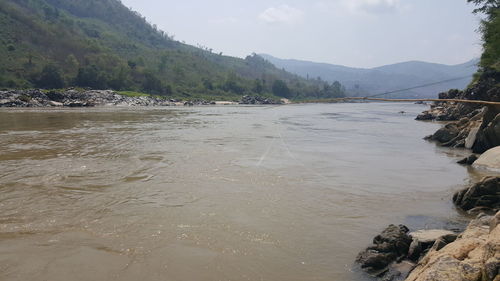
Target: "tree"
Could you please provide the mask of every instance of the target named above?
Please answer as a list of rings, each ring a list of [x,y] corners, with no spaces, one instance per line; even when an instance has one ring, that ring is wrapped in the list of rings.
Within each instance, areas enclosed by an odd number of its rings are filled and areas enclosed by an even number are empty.
[[[181,65],[177,64],[172,68],[172,70],[174,74],[174,78],[179,81],[183,80],[185,77],[185,71],[183,67]]]
[[[33,60],[32,62],[33,58],[33,56],[30,52],[28,55],[28,66],[33,66]]]
[[[226,80],[223,85],[223,89],[226,91],[232,92],[238,94],[242,94],[245,90],[240,84],[238,80],[239,80],[238,77],[233,73],[231,73],[227,76]]]
[[[144,90],[149,93],[153,93],[158,94],[163,93],[162,83],[152,72],[148,71],[144,74],[144,80],[142,84]]]
[[[497,12],[500,8],[500,0],[467,0],[468,3],[472,3],[477,6],[481,6],[480,7],[475,9],[473,13],[484,13],[488,15],[490,15]]]
[[[481,24],[481,30],[484,42],[483,47],[484,50],[481,59],[480,65],[483,73],[494,72],[500,72],[500,0],[468,0],[469,3],[472,3],[479,7],[474,10],[474,13],[484,13],[487,17]]]
[[[252,90],[253,92],[261,94],[263,92],[264,88],[262,84],[262,81],[259,79],[255,79],[254,81]]]
[[[128,60],[128,65],[131,69],[135,69],[137,65],[138,64],[134,61],[130,60]]]
[[[166,69],[168,60],[168,56],[166,55],[162,55],[160,59],[160,61],[158,67],[159,72],[164,73]]]
[[[274,95],[287,98],[290,98],[290,90],[285,82],[281,80],[275,80],[272,87],[272,91]]]
[[[335,90],[336,91],[341,92],[342,86],[340,82],[338,81],[334,81],[332,84],[332,86]]]
[[[168,84],[164,87],[163,92],[163,93],[167,95],[171,95],[173,91],[172,90],[172,86]]]
[[[107,84],[107,76],[102,73],[99,70],[96,65],[91,65],[81,68],[79,68],[78,73],[75,79],[75,85],[83,87],[90,87],[96,89],[102,89],[106,88]]]
[[[214,89],[212,81],[208,78],[203,78],[202,81],[204,88],[208,90],[212,90]]]
[[[72,54],[68,55],[65,61],[66,65],[70,68],[71,68],[71,71],[76,71],[79,67],[79,63],[76,57]]]
[[[64,81],[61,75],[61,73],[58,67],[54,65],[50,64],[45,66],[41,72],[39,77],[35,84],[38,88],[39,87],[47,89],[54,89],[63,88],[64,86]]]
[[[45,15],[45,19],[51,22],[55,22],[59,17],[60,16],[59,11],[57,8],[48,6],[45,6],[43,9]]]
[[[145,61],[143,57],[141,56],[139,56],[136,60],[137,65],[144,67],[145,65]]]
[[[124,66],[114,69],[114,70],[110,79],[108,82],[108,84],[112,89],[117,90],[122,90],[126,88],[130,82],[128,78],[128,72],[125,66]]]

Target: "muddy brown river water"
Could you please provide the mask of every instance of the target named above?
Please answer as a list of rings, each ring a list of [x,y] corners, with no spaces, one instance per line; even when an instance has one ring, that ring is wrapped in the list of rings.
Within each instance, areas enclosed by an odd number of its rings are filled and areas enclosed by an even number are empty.
[[[390,223],[404,223],[413,228],[460,225],[464,220],[453,208],[450,199],[453,192],[479,176],[454,162],[466,152],[439,148],[421,139],[437,129],[440,124],[413,121],[414,117],[425,108],[419,104],[366,104],[298,105],[280,106],[224,106],[181,108],[120,108],[68,109],[0,109],[0,280],[163,280],[182,281],[205,280],[367,280],[352,264],[356,254],[370,243],[372,238]]]

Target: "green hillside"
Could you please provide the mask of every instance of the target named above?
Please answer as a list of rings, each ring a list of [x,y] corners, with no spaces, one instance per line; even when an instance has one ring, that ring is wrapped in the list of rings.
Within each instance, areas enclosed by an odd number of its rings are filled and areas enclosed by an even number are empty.
[[[197,48],[176,41],[166,33],[158,29],[138,13],[130,10],[117,0],[1,0],[0,5],[0,88],[22,88],[39,87],[43,88],[82,87],[146,92],[152,94],[181,97],[233,97],[249,94],[273,95],[290,98],[318,98],[343,96],[343,87],[318,80],[307,80],[298,76],[277,68],[259,56],[251,55],[244,59],[230,57],[214,53],[210,50]]]

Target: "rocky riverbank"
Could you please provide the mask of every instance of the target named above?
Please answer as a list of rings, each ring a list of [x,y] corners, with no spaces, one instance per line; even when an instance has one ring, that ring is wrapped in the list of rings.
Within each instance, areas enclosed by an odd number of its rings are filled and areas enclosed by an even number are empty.
[[[373,239],[373,244],[358,254],[356,260],[367,273],[384,281],[445,281],[449,280],[472,281],[500,281],[500,230],[498,226],[500,218],[500,177],[489,177],[471,186],[455,193],[453,197],[453,201],[457,208],[470,214],[476,214],[476,219],[472,221],[464,232],[460,234],[449,230],[439,229],[418,230],[410,232],[409,228],[403,225],[390,225]]]
[[[91,90],[83,91],[71,89],[62,91],[45,91],[35,89],[31,90],[0,91],[0,107],[76,107],[83,107],[104,106],[108,105],[117,106],[164,106],[175,105],[177,101],[171,101],[154,97],[147,96],[131,97],[121,95],[116,92],[107,90]]]
[[[466,281],[500,281],[500,229],[498,225],[500,220],[500,177],[487,177],[476,183],[455,193],[452,200],[458,210],[470,216],[476,217],[463,233],[454,233],[447,230],[419,230],[411,232],[405,225],[391,225],[373,239],[373,244],[360,253],[356,260],[364,271],[384,281],[406,280],[411,281],[445,281],[449,280]],[[437,142],[440,146],[471,149],[474,154],[458,162],[459,164],[470,165],[474,168],[488,170],[494,173],[500,173],[500,106],[482,106],[473,104],[437,102],[417,117],[417,120],[449,121],[442,128],[426,139]],[[500,101],[500,87],[495,79],[482,78],[478,83],[464,91],[452,90],[439,95],[439,99],[464,99],[494,101]]]
[[[437,242],[433,246],[426,255],[422,258],[406,280],[409,281],[442,281],[446,280],[469,281],[500,281],[500,228],[499,224],[500,220],[500,211],[493,216],[480,215],[468,225],[467,229],[453,242],[442,247],[435,247]]]
[[[471,149],[474,153],[482,153],[490,149],[500,145],[500,106],[483,106],[475,104],[439,102],[432,105],[430,110],[425,111],[415,119],[420,120],[452,121],[432,135],[427,137],[427,139],[437,141],[440,145],[448,147],[463,148]],[[454,90],[439,94],[439,99],[456,99],[479,100],[500,102],[500,86],[495,79],[490,79],[484,78],[473,86],[464,91]]]
[[[106,106],[184,106],[207,105],[216,105],[216,101],[209,101],[201,99],[197,99],[186,101],[165,98],[153,96],[127,96],[111,90],[79,90],[73,89],[54,91],[47,91],[35,89],[29,90],[22,90],[0,91],[0,107],[83,107]],[[281,101],[257,96],[244,96],[240,101],[234,102],[228,102],[228,104],[281,104]]]

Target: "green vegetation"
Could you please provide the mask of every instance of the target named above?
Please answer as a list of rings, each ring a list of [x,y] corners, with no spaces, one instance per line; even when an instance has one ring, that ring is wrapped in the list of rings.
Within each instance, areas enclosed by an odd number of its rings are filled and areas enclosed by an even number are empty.
[[[500,0],[466,0],[470,3],[476,4],[478,8],[473,11],[476,13],[483,13],[486,17],[482,22],[480,31],[481,31],[483,38],[483,52],[480,63],[480,70],[476,77],[476,78],[483,77],[491,77],[500,81]]]
[[[39,76],[35,78],[34,83],[37,86],[42,88],[51,89],[56,89],[64,87],[64,81],[60,72],[59,68],[54,65],[50,64],[44,67],[41,72]]]
[[[338,83],[330,84],[319,79],[308,80],[279,69],[258,55],[253,54],[243,59],[214,54],[210,49],[198,48],[175,41],[172,36],[149,23],[139,13],[129,10],[118,0],[19,0],[15,1],[0,1],[0,88],[23,88],[38,87],[42,88],[87,87],[97,89],[110,89],[128,92],[144,92],[148,94],[192,99],[201,97],[235,99],[247,94],[253,94],[301,99],[329,98],[344,96],[344,88]]]

